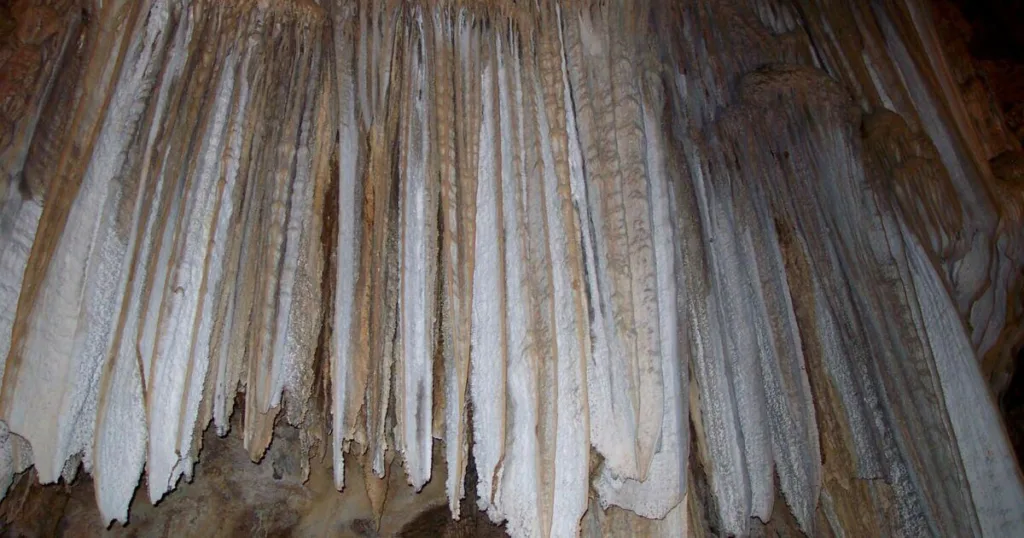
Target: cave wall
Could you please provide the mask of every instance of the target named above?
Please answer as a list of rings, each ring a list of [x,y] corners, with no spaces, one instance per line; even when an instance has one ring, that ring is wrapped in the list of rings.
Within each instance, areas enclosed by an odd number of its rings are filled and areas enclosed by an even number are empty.
[[[298,429],[279,424],[271,444],[259,465],[252,462],[240,436],[241,417],[235,416],[232,425],[238,428],[222,438],[211,428],[204,433],[204,448],[193,482],[183,481],[155,506],[149,501],[145,483],[136,491],[130,506],[131,524],[106,526],[95,500],[93,480],[84,473],[71,484],[39,485],[33,471],[21,475],[8,491],[0,511],[3,522],[0,531],[4,536],[97,536],[126,537],[228,536],[247,537],[299,536],[377,537],[381,536],[479,538],[508,536],[501,527],[490,522],[484,513],[471,510],[473,499],[463,499],[463,509],[468,512],[458,521],[452,519],[446,501],[443,479],[432,482],[418,492],[407,487],[400,461],[389,458],[386,480],[362,472],[358,463],[350,462],[346,490],[339,492],[333,486],[331,461],[320,457],[304,463]],[[437,457],[433,472],[443,478],[445,472],[443,458]],[[387,501],[380,507],[374,506],[386,496]],[[302,469],[308,464],[308,478]]]
[[[331,503],[364,488],[370,520],[390,534],[444,497],[453,517],[488,518],[513,536],[622,535],[754,535],[783,531],[818,536],[1008,536],[1024,528],[1024,487],[988,386],[1006,386],[1007,360],[1020,345],[1019,280],[1023,257],[1020,143],[978,95],[927,3],[916,0],[752,0],[660,2],[440,2],[167,0],[17,1],[3,4],[0,259],[2,387],[0,391],[0,486],[27,469],[42,483],[92,480],[98,517],[79,532],[93,534],[113,519],[147,535],[147,504],[174,514],[175,487],[198,504],[219,482],[202,482],[206,463],[226,474],[266,476],[267,459],[284,430],[305,495]],[[288,531],[318,533],[292,521]]]

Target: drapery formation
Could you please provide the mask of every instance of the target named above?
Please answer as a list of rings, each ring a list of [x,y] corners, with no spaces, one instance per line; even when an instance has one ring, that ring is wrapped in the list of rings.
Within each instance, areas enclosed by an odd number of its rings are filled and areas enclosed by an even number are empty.
[[[358,458],[367,473],[382,477],[396,454],[415,489],[430,481],[435,439],[443,446],[448,494],[456,517],[470,457],[477,469],[477,505],[514,536],[749,533],[751,522],[788,509],[808,535],[1005,536],[1024,526],[1024,488],[977,362],[1005,342],[1007,304],[1022,266],[1020,187],[994,178],[980,139],[949,77],[927,14],[915,0],[850,3],[773,0],[742,2],[480,2],[109,0],[70,10],[71,2],[21,2],[58,20],[36,42],[42,59],[25,88],[3,88],[15,108],[0,156],[5,173],[0,234],[0,339],[3,361],[0,450],[3,483],[33,463],[43,483],[90,471],[103,517],[123,521],[143,469],[152,502],[193,472],[206,426],[226,434],[238,391],[244,392],[244,443],[259,461],[281,419],[299,427],[307,454],[330,454],[339,490],[346,458]]]

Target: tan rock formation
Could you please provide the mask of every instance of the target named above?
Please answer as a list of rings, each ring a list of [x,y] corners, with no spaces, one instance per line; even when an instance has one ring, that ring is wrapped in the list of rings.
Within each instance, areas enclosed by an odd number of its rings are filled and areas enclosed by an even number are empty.
[[[216,521],[214,506],[260,504],[259,525],[242,522],[234,531],[321,535],[339,531],[329,522],[364,520],[387,535],[447,498],[450,514],[470,521],[442,532],[482,532],[483,514],[514,537],[808,534],[812,536],[1009,536],[1024,532],[1024,485],[986,383],[1022,338],[1015,302],[1024,255],[1018,150],[989,122],[976,120],[984,101],[946,57],[929,9],[919,0],[872,1],[780,0],[396,2],[371,0],[23,0],[4,6],[0,93],[0,355],[0,486],[31,465],[40,483],[71,482],[80,468],[92,477],[99,519],[62,529],[91,535],[113,519],[146,534],[207,531],[149,511],[176,511],[173,491],[184,476],[200,519]],[[260,498],[276,457],[291,460],[289,487]],[[323,509],[353,495],[364,516],[340,517]],[[237,501],[210,500],[217,487],[241,490]],[[243,450],[258,468],[227,455]],[[225,475],[202,482],[206,469]]]

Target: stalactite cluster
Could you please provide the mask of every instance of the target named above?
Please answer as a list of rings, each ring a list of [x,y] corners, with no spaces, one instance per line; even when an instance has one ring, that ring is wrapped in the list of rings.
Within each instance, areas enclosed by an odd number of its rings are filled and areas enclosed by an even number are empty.
[[[0,71],[30,73],[25,84],[0,83],[5,132],[0,133],[0,366],[0,487],[32,464],[44,484],[90,472],[104,521],[124,521],[142,474],[153,503],[193,473],[207,426],[226,435],[234,412],[244,412],[242,437],[253,462],[263,458],[279,420],[299,427],[303,461],[322,456],[333,462],[333,485],[345,488],[345,461],[357,461],[376,513],[382,513],[391,460],[399,458],[411,488],[423,489],[442,454],[451,513],[457,518],[472,457],[477,507],[515,536],[747,534],[785,511],[811,536],[1009,536],[1024,528],[1024,486],[978,364],[982,356],[1015,345],[1009,305],[1024,262],[1020,184],[994,163],[954,84],[928,14],[918,0],[840,2],[823,0],[527,2],[312,0],[20,0]]]

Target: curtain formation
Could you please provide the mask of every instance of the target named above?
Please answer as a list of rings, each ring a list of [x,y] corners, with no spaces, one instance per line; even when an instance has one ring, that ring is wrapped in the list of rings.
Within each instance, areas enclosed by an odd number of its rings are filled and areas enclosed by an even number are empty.
[[[149,0],[113,0],[68,11],[45,37],[43,61],[0,157],[13,180],[4,183],[0,236],[2,370],[0,459],[3,482],[32,464],[44,484],[91,472],[102,517],[124,521],[141,475],[154,503],[192,473],[208,425],[226,435],[233,412],[244,412],[243,438],[254,462],[262,458],[279,419],[299,427],[306,456],[330,454],[339,490],[347,457],[381,478],[397,454],[412,488],[443,478],[456,518],[470,458],[477,471],[477,506],[514,536],[750,533],[751,522],[788,509],[807,534],[1004,536],[1024,524],[1024,488],[976,361],[1001,342],[1007,299],[1022,264],[1017,190],[993,178],[963,105],[950,88],[929,21],[914,0],[846,6],[814,1],[630,3]],[[446,463],[445,477],[430,476],[437,457]]]

